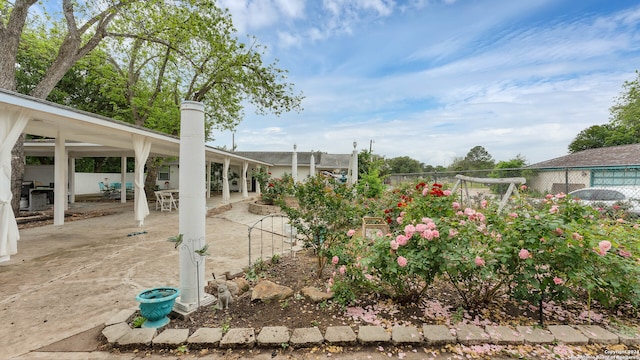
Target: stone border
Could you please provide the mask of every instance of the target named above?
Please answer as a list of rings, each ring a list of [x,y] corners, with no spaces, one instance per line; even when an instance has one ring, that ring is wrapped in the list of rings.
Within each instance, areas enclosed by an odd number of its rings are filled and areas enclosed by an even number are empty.
[[[230,348],[251,348],[255,346],[271,348],[281,347],[285,344],[295,348],[313,347],[325,343],[329,345],[351,345],[360,344],[364,346],[385,344],[402,345],[423,345],[438,346],[458,343],[463,345],[480,344],[511,345],[529,344],[536,345],[559,343],[578,345],[595,344],[623,344],[629,346],[640,346],[640,329],[635,327],[635,336],[610,331],[596,325],[549,325],[546,329],[530,326],[496,326],[490,325],[483,327],[468,324],[449,327],[442,325],[424,325],[420,328],[413,326],[395,326],[389,331],[380,326],[361,325],[355,333],[350,326],[328,327],[324,335],[317,327],[290,329],[284,326],[264,327],[257,335],[253,328],[230,329],[224,335],[221,328],[200,328],[190,336],[187,329],[166,329],[158,334],[156,329],[131,329],[126,322],[138,309],[134,308],[121,311],[106,323],[102,333],[110,345],[129,348],[135,345],[153,347],[175,347],[186,344],[201,348],[207,347]]]

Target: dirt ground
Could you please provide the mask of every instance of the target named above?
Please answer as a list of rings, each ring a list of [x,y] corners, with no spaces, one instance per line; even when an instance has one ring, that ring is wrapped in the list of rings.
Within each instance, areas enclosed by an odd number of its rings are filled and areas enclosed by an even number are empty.
[[[3,358],[12,358],[98,326],[123,309],[138,307],[134,296],[145,289],[161,285],[179,286],[179,251],[166,241],[168,237],[178,234],[178,212],[162,212],[154,210],[154,205],[150,203],[150,215],[146,218],[142,227],[136,227],[133,215],[133,203],[113,205],[114,214],[67,222],[62,226],[48,225],[21,229],[17,253],[7,262],[0,263],[0,347]],[[208,280],[212,273],[238,272],[248,265],[247,226],[263,216],[247,213],[248,201],[232,195],[233,209],[206,219],[207,242],[210,246],[205,271]],[[92,206],[80,203],[71,209]]]

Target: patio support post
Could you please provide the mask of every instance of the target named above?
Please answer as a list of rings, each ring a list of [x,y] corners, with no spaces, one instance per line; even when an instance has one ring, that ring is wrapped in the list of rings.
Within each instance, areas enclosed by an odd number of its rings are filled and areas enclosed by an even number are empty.
[[[143,136],[137,135],[133,135],[133,142],[135,157],[135,168],[134,175],[135,179],[134,184],[134,214],[136,222],[139,227],[143,226],[144,220],[149,213],[149,210],[146,195],[144,191],[144,167],[150,152],[151,146],[151,142]]]
[[[55,152],[54,175],[54,207],[53,216],[54,214],[53,225],[64,225],[64,216],[66,207],[68,206],[67,201],[67,178],[66,180],[68,162],[67,158],[67,154],[65,146],[65,136],[59,131],[55,141]]]
[[[75,158],[73,157],[69,157],[68,160],[68,167],[69,197],[69,203],[75,203]]]
[[[230,158],[227,156],[225,156],[224,159],[222,175],[223,184],[222,199],[222,203],[224,204],[228,204],[230,200],[230,191],[228,177],[229,168],[230,162]]]
[[[121,177],[120,181],[121,185],[120,191],[121,195],[121,203],[126,203],[126,181],[127,161],[127,157],[122,155],[121,160]]]
[[[206,176],[206,196],[208,200],[211,196],[211,177],[212,163],[211,161],[207,161],[206,168],[207,173]]]
[[[180,296],[176,299],[175,308],[178,312],[187,314],[196,310],[200,306],[211,304],[215,298],[205,292],[205,256],[195,252],[204,249],[206,242],[205,232],[206,228],[206,200],[202,190],[205,185],[205,151],[204,118],[204,105],[200,102],[184,101],[181,106],[181,126],[179,173],[180,182],[179,187],[180,204],[179,217],[179,232],[182,236],[183,242],[179,247],[180,251]]]
[[[26,111],[15,112],[2,108],[0,112],[0,262],[10,261],[10,256],[17,253],[17,241],[20,238],[16,220],[11,204],[12,199],[11,184],[11,174],[12,170],[11,163],[11,151],[29,121],[29,117]]]
[[[358,153],[356,148],[357,144],[354,140],[353,145],[354,149],[352,155],[351,168],[350,170],[351,174],[350,179],[351,185],[355,185],[358,181]]]
[[[294,183],[297,182],[298,173],[297,156],[297,145],[295,144],[293,145],[292,164],[292,170],[291,174]]]
[[[247,180],[248,164],[249,166],[248,161],[245,160],[243,163],[242,183],[242,194],[243,198],[248,198],[248,191]]]

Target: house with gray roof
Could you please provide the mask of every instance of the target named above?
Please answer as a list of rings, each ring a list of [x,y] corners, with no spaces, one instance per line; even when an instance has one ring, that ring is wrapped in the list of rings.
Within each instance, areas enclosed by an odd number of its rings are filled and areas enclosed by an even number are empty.
[[[347,174],[349,169],[352,154],[330,154],[318,151],[314,152],[295,152],[297,160],[297,176],[298,180],[303,180],[316,174],[326,171],[335,174]],[[277,178],[281,177],[285,174],[292,174],[292,167],[294,152],[261,152],[237,151],[233,153],[243,157],[248,157],[260,161],[273,164],[269,169],[272,178]],[[311,160],[313,154],[315,173],[311,175]]]
[[[580,188],[596,186],[627,186],[640,185],[640,144],[631,144],[618,146],[589,149],[530,165],[527,169],[534,169],[536,175],[530,178],[527,185],[532,189],[547,193],[569,192]]]

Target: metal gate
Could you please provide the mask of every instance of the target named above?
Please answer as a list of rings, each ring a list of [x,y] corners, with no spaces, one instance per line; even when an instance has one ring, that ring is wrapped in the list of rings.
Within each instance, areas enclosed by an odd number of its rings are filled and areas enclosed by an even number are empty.
[[[249,267],[252,267],[254,252],[259,252],[257,259],[265,260],[265,255],[271,258],[275,255],[294,254],[294,246],[296,246],[296,229],[291,226],[286,215],[282,214],[272,214],[264,217],[248,227],[248,247]]]

